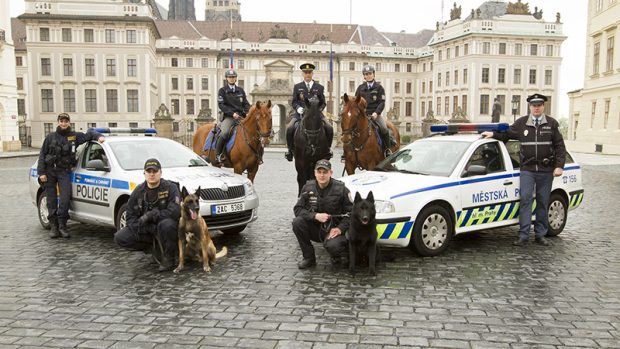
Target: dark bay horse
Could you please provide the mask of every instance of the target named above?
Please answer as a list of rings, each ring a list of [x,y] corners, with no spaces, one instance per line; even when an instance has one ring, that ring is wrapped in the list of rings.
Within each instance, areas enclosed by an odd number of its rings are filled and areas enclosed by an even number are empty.
[[[310,98],[305,100],[306,108],[304,115],[294,135],[294,151],[295,165],[297,173],[298,191],[299,195],[304,184],[310,179],[314,179],[314,168],[316,161],[326,158],[329,153],[327,136],[324,129],[321,114],[319,107],[319,100],[315,95]]]
[[[250,109],[246,117],[242,119],[237,127],[234,144],[224,163],[225,167],[233,168],[235,173],[240,174],[247,170],[249,179],[253,182],[258,170],[259,165],[262,163],[263,148],[269,144],[272,133],[272,124],[271,101],[264,102],[257,101]],[[210,159],[214,159],[216,155],[214,149],[204,151],[205,141],[215,125],[213,122],[202,126],[196,130],[193,139],[192,147],[194,152],[202,156],[206,156]]]
[[[345,156],[345,168],[348,175],[354,174],[356,168],[371,170],[381,161],[386,158],[377,137],[378,136],[368,116],[366,116],[366,109],[367,103],[363,97],[359,96],[355,98],[350,97],[345,93],[343,97],[344,104],[341,116],[341,122],[342,134],[341,139]],[[386,124],[391,130],[397,144],[390,148],[393,152],[397,151],[400,147],[400,136],[397,128],[387,119]]]

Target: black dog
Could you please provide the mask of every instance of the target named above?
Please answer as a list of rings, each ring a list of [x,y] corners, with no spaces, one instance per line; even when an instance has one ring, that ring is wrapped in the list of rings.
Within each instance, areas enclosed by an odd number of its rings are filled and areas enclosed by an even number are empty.
[[[349,254],[349,270],[353,276],[355,273],[356,257],[367,257],[369,268],[369,273],[376,276],[377,242],[376,222],[375,218],[376,214],[373,192],[369,192],[366,199],[362,199],[358,191],[355,196],[351,216],[351,224],[348,232]]]

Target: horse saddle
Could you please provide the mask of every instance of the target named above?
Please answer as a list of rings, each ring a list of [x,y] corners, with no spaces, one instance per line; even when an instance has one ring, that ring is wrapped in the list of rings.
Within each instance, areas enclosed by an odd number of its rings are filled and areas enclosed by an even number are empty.
[[[208,135],[205,141],[203,148],[204,151],[216,151],[216,145],[217,137],[220,137],[221,130],[219,125],[215,125],[215,126]],[[237,125],[235,124],[230,134],[230,136],[225,146],[226,153],[229,154],[233,147],[236,134],[237,130]]]

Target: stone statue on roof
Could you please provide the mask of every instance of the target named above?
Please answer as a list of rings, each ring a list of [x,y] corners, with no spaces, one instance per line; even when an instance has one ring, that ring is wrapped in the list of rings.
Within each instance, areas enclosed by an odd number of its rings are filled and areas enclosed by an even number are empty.
[[[288,39],[288,33],[286,29],[281,27],[280,28],[280,24],[275,24],[275,25],[270,31],[270,38],[277,39]]]
[[[534,11],[533,17],[539,20],[542,19],[543,15],[543,11],[544,10],[540,9],[540,12],[536,6],[535,8],[535,13]]]
[[[556,23],[559,24],[561,23],[561,16],[560,12],[557,12],[556,15]]]
[[[519,1],[516,3],[509,2],[508,6],[507,7],[507,14],[526,15],[530,15],[529,4],[527,3],[522,3],[521,0],[517,0]]]
[[[462,6],[457,6],[456,1],[453,6],[453,9],[451,9],[450,14],[450,20],[460,19],[461,18],[461,14]]]

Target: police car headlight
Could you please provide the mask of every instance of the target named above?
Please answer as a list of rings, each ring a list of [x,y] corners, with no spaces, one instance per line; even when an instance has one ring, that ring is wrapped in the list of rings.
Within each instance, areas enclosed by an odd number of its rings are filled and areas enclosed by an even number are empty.
[[[377,213],[391,213],[395,211],[395,209],[394,204],[390,201],[386,201],[376,200],[375,203],[375,208]]]
[[[248,181],[244,183],[244,188],[246,197],[247,196],[252,195],[254,192],[254,188],[252,182],[248,180]]]

